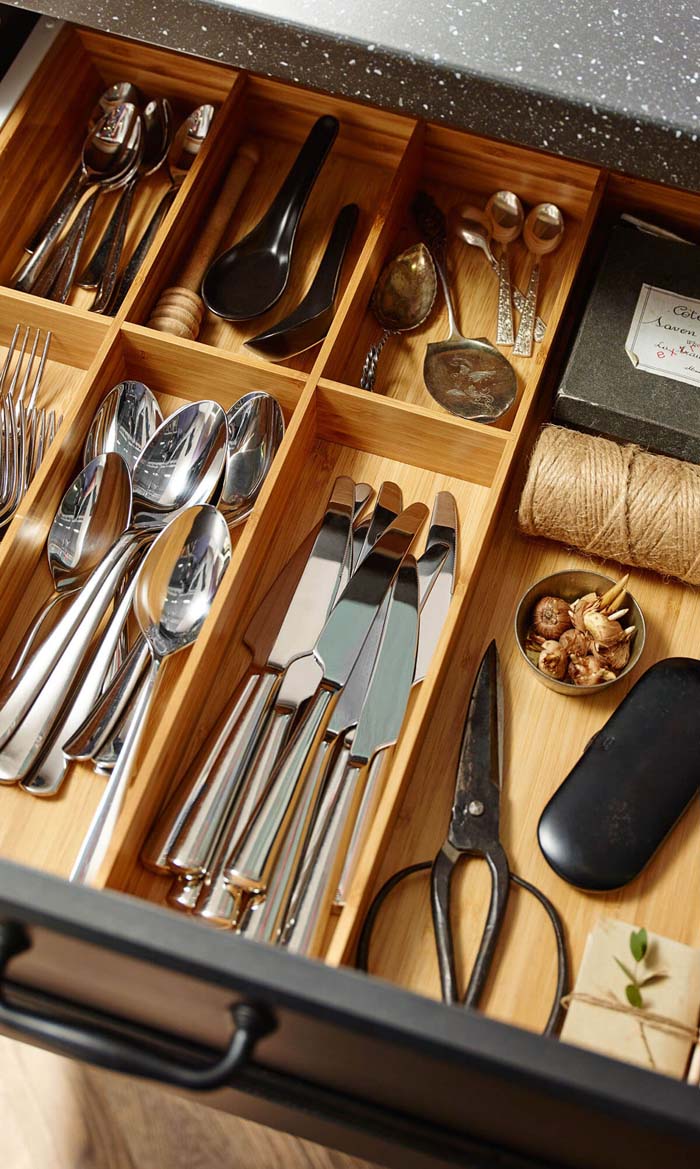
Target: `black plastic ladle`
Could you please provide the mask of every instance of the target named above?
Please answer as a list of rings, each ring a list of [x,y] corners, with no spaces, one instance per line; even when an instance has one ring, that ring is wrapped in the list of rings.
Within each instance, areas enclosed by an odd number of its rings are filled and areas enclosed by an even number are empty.
[[[300,217],[318,174],[338,132],[339,124],[335,117],[326,115],[316,121],[285,180],[263,218],[245,237],[215,259],[209,267],[202,283],[201,294],[206,307],[214,314],[229,320],[243,320],[263,314],[281,297],[289,278],[293,245]]]

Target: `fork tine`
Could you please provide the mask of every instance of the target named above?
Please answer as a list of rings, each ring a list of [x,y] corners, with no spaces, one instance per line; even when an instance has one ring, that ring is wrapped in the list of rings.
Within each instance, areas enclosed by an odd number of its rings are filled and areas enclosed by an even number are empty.
[[[44,346],[40,359],[31,394],[28,409],[31,410],[34,408],[43,376],[45,366],[52,337],[52,332],[47,330]],[[37,336],[39,336],[39,330]]]
[[[24,370],[24,375],[21,383],[16,401],[16,404],[23,402],[29,381],[40,338],[40,330],[37,329],[32,348],[30,353],[29,358]],[[30,331],[28,327],[27,332],[27,337]]]
[[[14,331],[2,369],[0,372],[0,394],[3,392],[4,384],[10,365],[21,326],[17,324]]]
[[[8,390],[8,397],[14,404],[14,394],[20,371],[23,361],[29,337],[30,330],[29,326],[26,326],[20,350]]]

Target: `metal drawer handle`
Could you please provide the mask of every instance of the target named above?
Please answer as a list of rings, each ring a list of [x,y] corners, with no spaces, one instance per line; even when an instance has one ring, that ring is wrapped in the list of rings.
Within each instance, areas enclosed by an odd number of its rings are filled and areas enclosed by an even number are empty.
[[[11,958],[30,948],[31,944],[23,928],[12,923],[0,924],[0,1028],[24,1039],[37,1042],[55,1052],[124,1074],[158,1081],[192,1091],[210,1091],[228,1085],[249,1061],[257,1041],[274,1029],[274,1023],[265,1010],[252,1004],[238,1003],[231,1008],[235,1029],[227,1050],[216,1062],[207,1066],[191,1066],[149,1050],[135,1042],[118,1038],[106,1028],[69,1022],[8,1004],[2,984],[6,968]]]

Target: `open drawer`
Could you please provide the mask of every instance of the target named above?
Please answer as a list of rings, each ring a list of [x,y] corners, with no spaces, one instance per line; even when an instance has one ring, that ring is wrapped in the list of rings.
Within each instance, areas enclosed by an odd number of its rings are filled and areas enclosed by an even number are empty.
[[[483,1169],[625,1169],[696,1164],[700,1135],[696,1090],[538,1035],[555,981],[540,911],[513,898],[498,966],[482,1014],[441,1006],[430,932],[409,888],[373,940],[371,977],[352,970],[359,924],[380,882],[401,864],[432,855],[444,834],[461,723],[476,663],[490,638],[497,636],[505,666],[508,738],[505,781],[505,838],[515,869],[542,887],[561,911],[575,962],[602,904],[559,883],[538,856],[534,827],[539,810],[612,707],[604,696],[566,710],[567,740],[551,743],[560,709],[519,667],[510,631],[515,600],[530,580],[572,560],[564,549],[540,547],[517,536],[513,516],[530,439],[547,406],[601,217],[617,207],[660,214],[670,227],[697,222],[700,197],[606,176],[593,168],[436,127],[70,27],[64,31],[0,136],[0,225],[8,229],[28,202],[24,223],[30,235],[68,174],[82,125],[101,86],[126,74],[185,108],[207,99],[219,106],[213,130],[166,217],[131,291],[114,319],[95,317],[83,292],[64,308],[8,288],[23,242],[15,231],[0,268],[0,351],[17,320],[53,329],[56,341],[43,391],[64,422],[0,549],[0,670],[4,670],[51,583],[43,544],[58,501],[76,471],[93,412],[110,386],[126,376],[147,382],[168,412],[181,403],[211,396],[226,408],[251,389],[273,392],[285,412],[287,433],[249,521],[236,532],[231,565],[197,644],[166,668],[132,786],[96,889],[77,887],[65,881],[105,781],[76,764],[55,800],[34,800],[14,786],[0,789],[0,1028],[10,1034],[137,1075],[152,1075],[209,1103],[402,1169],[457,1164]],[[168,882],[145,871],[138,855],[157,810],[212,731],[249,662],[242,635],[256,606],[295,546],[321,516],[329,485],[340,472],[376,487],[387,477],[402,486],[406,502],[452,491],[460,521],[460,560],[455,594],[430,672],[417,690],[399,743],[390,759],[383,795],[343,910],[330,923],[317,961],[306,960],[227,932],[216,932],[166,906]],[[384,261],[411,240],[409,209],[414,192],[425,187],[445,209],[458,200],[481,203],[496,188],[512,186],[531,204],[552,198],[567,218],[565,243],[543,267],[541,307],[549,329],[531,360],[517,359],[518,399],[498,427],[488,427],[444,414],[421,389],[421,355],[424,344],[445,334],[442,314],[387,353],[375,395],[357,389],[363,354],[377,334],[366,304]],[[261,163],[228,231],[233,240],[255,222],[314,119],[327,111],[340,118],[342,132],[302,220],[299,269],[278,310],[283,314],[303,292],[339,206],[355,198],[362,210],[333,323],[321,347],[276,366],[241,350],[252,329],[209,319],[197,343],[174,338],[147,327],[159,291],[173,283],[240,140],[250,134],[261,143]],[[684,821],[674,862],[609,902],[650,927],[699,945],[691,898],[679,896],[700,875],[689,837],[697,828],[692,814]],[[490,332],[497,288],[490,267],[466,249],[453,257],[460,323],[473,335]],[[638,593],[651,619],[672,610],[677,625],[664,641],[698,653],[697,601],[691,593],[639,574]],[[471,865],[461,894],[460,963],[480,930],[487,884]],[[36,97],[65,82],[66,118]],[[516,280],[524,281],[527,257],[520,243],[512,249]],[[3,165],[20,142],[28,143],[16,168]],[[154,187],[141,206],[145,216],[160,193]],[[644,664],[663,648],[650,637]]]

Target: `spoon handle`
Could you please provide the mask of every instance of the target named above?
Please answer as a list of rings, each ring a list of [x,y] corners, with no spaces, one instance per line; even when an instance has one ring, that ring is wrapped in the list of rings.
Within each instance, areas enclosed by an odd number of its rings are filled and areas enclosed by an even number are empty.
[[[507,244],[502,244],[498,265],[499,286],[498,291],[498,307],[496,344],[510,346],[514,344],[514,331],[510,269]]]
[[[127,185],[119,204],[116,227],[104,259],[103,269],[100,277],[96,296],[91,307],[91,311],[99,313],[105,312],[108,307],[117,282],[118,273],[131,209],[138,181],[138,175]]]
[[[80,668],[83,658],[102,619],[113,598],[115,589],[140,546],[133,534],[127,533],[114,546],[86,583],[48,636],[27,664],[21,675],[4,683],[0,695],[0,782],[14,782],[28,773],[37,755],[46,742],[46,737],[63,704],[67,689]]]
[[[540,268],[539,260],[536,259],[532,267],[525,302],[513,351],[514,355],[530,357],[532,353]]]
[[[23,265],[18,273],[13,286],[15,290],[27,293],[33,291],[36,282],[44,267],[50,253],[64,226],[75,209],[86,187],[90,184],[87,175],[81,168],[80,179],[63,207],[60,215],[55,218],[50,227],[38,244],[32,254]]]
[[[103,274],[108,256],[118,229],[122,207],[131,186],[130,182],[122,192],[115,205],[107,225],[103,232],[99,243],[92,257],[78,278],[78,283],[80,287],[91,289],[97,288]]]
[[[363,366],[360,382],[360,388],[369,392],[373,392],[375,384],[378,363],[383,349],[387,341],[392,334],[389,330],[385,330],[377,344],[371,346],[367,353]]]
[[[414,217],[432,257],[444,295],[450,333],[446,341],[459,341],[464,339],[457,326],[454,308],[446,268],[447,222],[444,214],[429,194],[419,190],[411,206]]]
[[[142,688],[122,751],[107,784],[70,875],[70,882],[88,884],[94,882],[106,857],[120,813],[123,807],[140,745],[147,722],[147,715],[157,683],[162,660],[154,655],[146,684]]]
[[[81,182],[83,172],[81,163],[79,161],[74,170],[60,193],[51,206],[44,220],[31,238],[25,245],[25,250],[32,255],[42,243],[46,234],[50,231],[55,220],[61,217],[61,222],[65,222],[69,214]]]
[[[63,745],[63,751],[67,758],[82,761],[94,759],[106,743],[111,732],[115,729],[133,694],[150,656],[144,639],[140,634],[134,645],[111,680],[80,725]]]
[[[51,284],[49,295],[51,299],[59,303],[66,303],[72,288],[75,274],[92,216],[100,193],[98,188],[89,198],[69,234],[66,243],[62,261],[54,279]]]
[[[68,762],[61,745],[84,721],[86,710],[90,709],[100,692],[122,630],[129,616],[136,583],[135,576],[112,614],[86,669],[82,674],[78,684],[61,716],[59,727],[51,732],[51,747],[38,766],[21,783],[22,789],[32,795],[44,798],[55,795],[60,789],[67,772]]]
[[[121,277],[115,294],[108,308],[110,315],[115,315],[121,306],[150,249],[152,243],[164,218],[178,193],[179,185],[175,185],[163,195],[132,255]]]
[[[10,677],[15,677],[19,674],[31,648],[34,644],[42,626],[51,612],[60,601],[74,594],[76,588],[69,591],[63,590],[59,593],[56,589],[35,617],[30,628],[16,654],[9,666],[7,672]]]

